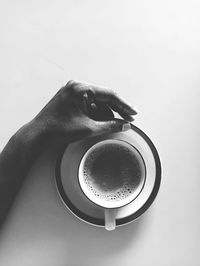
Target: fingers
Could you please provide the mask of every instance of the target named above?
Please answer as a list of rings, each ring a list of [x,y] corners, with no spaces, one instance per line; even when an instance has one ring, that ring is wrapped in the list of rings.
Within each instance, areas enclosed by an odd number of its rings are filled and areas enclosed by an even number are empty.
[[[114,91],[99,87],[95,86],[89,86],[85,85],[90,89],[86,90],[85,94],[87,94],[87,99],[90,106],[94,105],[94,103],[100,103],[107,104],[111,109],[119,114],[123,119],[131,122],[134,120],[132,116],[136,115],[137,113],[137,111],[120,97],[114,92]]]
[[[114,115],[111,109],[106,105],[101,103],[99,103],[93,104],[95,103],[91,104],[90,108],[88,108],[89,110],[88,116],[92,119],[96,121],[105,121],[112,120],[114,117]]]
[[[109,121],[94,121],[93,131],[92,134],[93,136],[97,135],[113,133],[117,132],[126,131],[130,129],[131,129],[131,124],[126,122],[126,121],[119,119],[113,119]]]
[[[128,114],[129,115],[136,115],[137,113],[137,111],[120,97],[113,91],[107,89],[94,86],[92,87],[95,99],[95,100],[109,104],[110,107],[115,111],[119,113],[120,112],[124,112]]]
[[[108,106],[114,111],[118,113],[124,120],[130,121],[130,122],[134,120],[132,116],[136,115],[137,113],[136,109],[134,108],[124,100],[120,97],[113,91],[112,90],[97,86],[73,81],[69,82],[68,83],[68,87],[69,86],[75,91],[79,93],[83,96],[83,109],[86,114],[88,114],[88,109],[92,109],[95,110],[96,106],[100,104],[104,104]]]
[[[132,116],[126,113],[125,111],[121,110],[117,112],[119,113],[119,115],[125,120],[131,122],[135,120]]]
[[[83,95],[83,107],[84,111],[88,116],[94,120],[100,121],[104,121],[109,120],[114,118],[114,115],[112,111],[108,106],[107,104],[95,101],[93,94],[90,90],[89,92],[85,92]]]

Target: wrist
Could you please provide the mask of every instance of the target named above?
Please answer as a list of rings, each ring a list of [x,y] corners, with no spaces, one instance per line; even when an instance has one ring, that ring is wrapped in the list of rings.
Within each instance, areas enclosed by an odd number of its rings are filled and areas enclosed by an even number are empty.
[[[37,124],[32,121],[23,126],[12,136],[3,150],[0,155],[0,170],[3,174],[0,173],[0,178],[7,181],[4,182],[18,183],[24,178],[25,174],[35,159],[40,153],[44,147],[45,139],[43,131],[38,124]]]

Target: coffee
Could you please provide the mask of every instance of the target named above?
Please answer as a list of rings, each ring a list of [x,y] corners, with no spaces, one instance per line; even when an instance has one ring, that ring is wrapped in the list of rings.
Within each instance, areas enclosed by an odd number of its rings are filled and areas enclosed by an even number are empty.
[[[98,146],[90,153],[89,153],[84,162],[83,167],[83,179],[88,191],[89,190],[92,193],[94,197],[107,202],[114,202],[122,200],[132,195],[138,190],[138,187],[141,187],[144,180],[145,170],[143,160],[141,156],[137,150],[132,146],[122,141],[111,141]]]

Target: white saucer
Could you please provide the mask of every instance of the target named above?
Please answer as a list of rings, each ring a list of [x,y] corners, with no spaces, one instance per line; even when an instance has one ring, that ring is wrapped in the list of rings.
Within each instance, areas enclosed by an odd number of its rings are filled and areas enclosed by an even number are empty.
[[[107,139],[117,139],[125,141],[129,143],[139,151],[144,160],[146,168],[146,178],[144,186],[137,198],[129,204],[123,207],[117,209],[117,218],[116,222],[117,226],[126,224],[134,220],[147,210],[155,198],[159,189],[161,178],[161,166],[159,156],[155,147],[152,142],[146,134],[134,125],[131,125],[132,129],[128,131],[88,139],[72,143],[65,147],[58,157],[56,165],[56,183],[59,195],[66,206],[75,216],[88,223],[99,226],[104,226],[104,209],[91,202],[83,193],[78,182],[78,169],[81,159],[87,150],[95,143]]]

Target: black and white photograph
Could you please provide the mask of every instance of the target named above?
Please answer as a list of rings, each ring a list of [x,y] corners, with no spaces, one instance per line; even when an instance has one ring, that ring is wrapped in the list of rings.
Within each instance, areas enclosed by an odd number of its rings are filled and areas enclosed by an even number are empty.
[[[170,266],[200,266],[200,191],[200,40],[200,0],[154,0],[150,1],[112,0],[103,1],[81,0],[0,0],[0,179],[0,266],[7,266]]]

